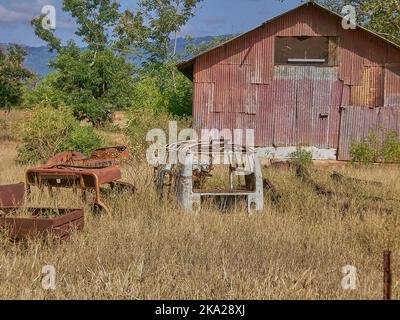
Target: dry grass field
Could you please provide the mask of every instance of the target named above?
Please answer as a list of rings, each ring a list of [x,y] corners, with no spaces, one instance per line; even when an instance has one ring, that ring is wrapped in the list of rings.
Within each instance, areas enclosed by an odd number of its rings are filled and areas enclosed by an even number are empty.
[[[328,197],[317,194],[313,188],[301,182],[292,170],[266,168],[264,174],[275,184],[282,196],[279,203],[273,204],[265,196],[265,211],[249,217],[243,209],[237,208],[222,213],[211,205],[206,205],[198,216],[184,213],[172,198],[161,203],[152,187],[152,170],[145,162],[124,165],[124,179],[138,186],[137,195],[111,194],[105,200],[113,210],[112,216],[95,215],[85,207],[86,224],[84,230],[76,233],[67,241],[60,243],[43,239],[16,244],[9,241],[5,235],[0,235],[0,299],[382,299],[382,254],[385,249],[393,250],[394,270],[393,297],[400,298],[400,215],[399,202],[394,199],[400,199],[400,171],[398,166],[346,167],[340,171],[348,176],[383,182],[382,187],[354,182],[336,184],[329,178],[329,170],[313,170],[312,179],[343,196]],[[25,167],[15,164],[17,141],[2,138],[0,142],[0,185],[23,181]],[[59,192],[53,200],[45,192],[42,196],[36,190],[30,205],[53,205],[59,207],[81,207],[80,197],[66,191]],[[356,290],[342,290],[341,283],[343,276],[341,270],[344,265],[354,265],[358,271],[358,285]],[[56,290],[43,290],[41,284],[43,265],[54,265],[57,272]],[[392,199],[382,201],[377,198]]]

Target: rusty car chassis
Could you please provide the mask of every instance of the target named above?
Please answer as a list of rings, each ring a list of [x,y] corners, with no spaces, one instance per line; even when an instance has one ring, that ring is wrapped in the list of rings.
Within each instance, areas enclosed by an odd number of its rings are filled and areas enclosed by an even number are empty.
[[[64,152],[56,155],[48,161],[47,165],[35,168],[28,169],[26,172],[26,185],[27,195],[29,196],[31,191],[31,187],[36,186],[42,191],[46,186],[51,196],[53,196],[53,188],[71,188],[76,193],[79,188],[82,192],[82,198],[86,203],[87,197],[86,190],[93,190],[95,194],[93,208],[97,211],[104,211],[110,215],[111,211],[101,198],[102,186],[107,185],[112,189],[135,191],[135,187],[131,184],[120,181],[122,174],[118,164],[129,157],[129,153],[126,147],[122,146],[106,148],[95,150],[88,159],[83,154],[75,152]]]

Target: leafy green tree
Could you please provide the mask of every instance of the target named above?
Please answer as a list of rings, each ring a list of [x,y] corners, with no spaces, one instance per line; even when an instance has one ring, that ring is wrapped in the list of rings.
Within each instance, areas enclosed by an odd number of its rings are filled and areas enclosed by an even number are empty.
[[[147,40],[144,44],[144,48],[150,55],[151,62],[156,62],[163,63],[176,60],[178,34],[182,28],[195,14],[195,10],[197,6],[202,0],[141,0],[139,3],[140,10],[148,23],[147,24]]]
[[[139,10],[147,22],[145,26],[147,37],[143,43],[143,48],[149,55],[149,60],[150,64],[163,64],[177,61],[177,47],[178,35],[182,28],[195,14],[195,10],[197,6],[202,0],[141,0],[139,3]],[[176,68],[170,68],[174,92],[177,93],[177,72]]]
[[[170,75],[173,69],[177,69],[175,63],[169,62],[170,63],[159,64],[155,64],[147,67],[140,77],[135,87],[133,101],[134,108],[138,110],[151,111],[154,113],[167,113],[178,116],[190,116],[192,113],[192,84],[184,75],[177,73],[175,81]]]
[[[63,0],[63,10],[69,12],[76,21],[77,27],[76,35],[80,37],[87,46],[83,51],[71,40],[66,46],[61,46],[61,40],[55,36],[54,30],[47,30],[42,27],[41,17],[32,20],[36,35],[48,43],[49,50],[57,51],[57,59],[50,64],[55,70],[55,74],[44,80],[33,95],[40,100],[40,94],[56,93],[58,98],[51,98],[51,104],[62,102],[73,107],[75,117],[81,120],[87,118],[96,126],[102,125],[109,120],[113,109],[119,109],[128,107],[131,101],[134,83],[133,77],[137,71],[128,58],[128,54],[134,52],[145,36],[145,29],[141,27],[143,20],[140,15],[127,11],[121,13],[119,3],[112,0]],[[42,101],[46,101],[49,96],[42,96]],[[136,31],[135,27],[140,27]]]
[[[362,9],[368,17],[366,24],[366,26],[372,29],[391,40],[399,44],[400,44],[400,4],[399,0],[376,0],[372,1],[370,0],[365,3]]]
[[[33,77],[33,73],[24,67],[23,64],[26,53],[20,46],[12,45],[7,50],[3,50],[0,46],[0,108],[4,108],[7,116],[13,106],[15,106],[21,103],[21,98],[23,94],[23,87],[27,80]]]
[[[141,43],[141,48],[148,59],[144,64],[135,87],[133,100],[134,110],[145,110],[150,111],[155,114],[166,113],[181,116],[191,115],[192,103],[192,86],[189,80],[181,74],[177,72],[176,62],[184,56],[178,54],[177,49],[178,34],[186,23],[194,16],[196,7],[202,0],[140,0],[138,5],[139,11],[136,15],[136,20],[127,14],[124,16],[134,25],[140,30],[139,35],[136,39]],[[129,35],[129,30],[124,32]]]
[[[320,0],[319,2],[336,12],[341,13],[342,9],[345,5],[352,5],[356,8],[357,16],[357,22],[361,25],[366,27],[395,42],[400,44],[400,0],[324,0]]]

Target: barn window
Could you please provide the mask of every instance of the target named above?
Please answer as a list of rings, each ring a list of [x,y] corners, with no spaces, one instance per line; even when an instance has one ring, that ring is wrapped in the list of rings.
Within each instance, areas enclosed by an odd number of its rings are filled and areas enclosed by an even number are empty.
[[[317,37],[299,36],[297,37],[276,37],[275,54],[275,64],[280,65],[336,65],[336,38],[319,36]]]

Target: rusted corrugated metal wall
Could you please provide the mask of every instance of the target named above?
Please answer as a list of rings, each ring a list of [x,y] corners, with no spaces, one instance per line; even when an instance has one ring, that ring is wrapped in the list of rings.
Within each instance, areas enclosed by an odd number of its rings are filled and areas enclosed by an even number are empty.
[[[275,79],[268,93],[268,108],[259,108],[260,117],[256,127],[258,135],[256,140],[261,145],[271,145],[279,147],[302,145],[328,149],[333,145],[337,145],[339,121],[339,110],[341,105],[343,86],[338,79],[338,68],[299,66],[276,66],[275,71]]]
[[[363,75],[361,84],[356,86],[351,86],[351,96],[349,105],[356,106],[378,107],[383,106],[384,94],[384,68],[381,66],[363,66]]]
[[[371,132],[378,131],[383,128],[388,131],[400,132],[400,108],[383,107],[377,108],[353,107],[347,107],[342,110],[340,144],[338,152],[338,160],[351,160],[351,155],[350,153],[352,144],[363,141],[368,137]]]
[[[388,64],[385,71],[384,94],[384,106],[389,107],[400,107],[400,64]]]
[[[255,129],[257,146],[287,146],[304,145],[322,148],[338,148],[340,136],[352,134],[361,128],[348,129],[340,135],[340,107],[363,106],[367,111],[369,107],[400,107],[400,51],[388,42],[373,36],[362,29],[352,30],[344,30],[341,26],[341,19],[318,7],[311,5],[306,5],[240,37],[229,43],[196,58],[194,69],[194,128],[241,129]],[[337,41],[330,37],[329,51],[337,53],[332,56],[331,67],[274,66],[275,36],[322,36],[337,37]],[[352,128],[351,122],[343,126]]]

